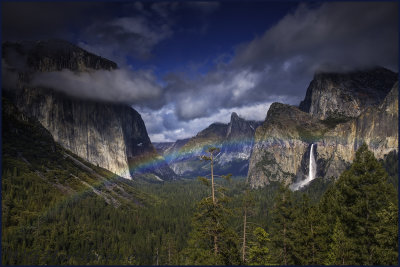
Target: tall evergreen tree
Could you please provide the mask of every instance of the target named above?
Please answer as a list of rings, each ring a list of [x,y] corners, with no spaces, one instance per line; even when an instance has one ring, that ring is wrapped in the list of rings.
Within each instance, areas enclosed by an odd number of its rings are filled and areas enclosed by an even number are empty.
[[[391,262],[397,261],[397,247],[393,244],[379,243],[379,236],[376,234],[384,231],[385,226],[382,220],[382,214],[389,208],[391,204],[398,204],[393,202],[396,194],[393,186],[387,182],[387,173],[372,153],[364,143],[356,153],[356,156],[349,170],[342,173],[335,186],[335,200],[337,203],[337,209],[336,214],[343,235],[352,245],[348,247],[348,251],[352,258],[344,264],[365,264],[370,265],[379,264],[383,264],[382,251],[393,251]],[[398,233],[393,231],[396,227],[394,229],[388,228],[394,234]],[[385,246],[378,250],[375,248]],[[335,257],[340,257],[340,255],[335,255]],[[340,236],[338,232],[336,236]]]
[[[294,218],[292,223],[293,239],[294,244],[293,249],[295,264],[300,265],[307,265],[318,264],[320,259],[320,245],[319,245],[321,229],[320,228],[320,214],[318,208],[310,204],[310,200],[307,194],[303,194],[301,200],[296,206],[293,215]]]
[[[333,230],[332,240],[328,254],[328,258],[326,259],[325,263],[329,265],[346,265],[353,260],[353,255],[350,253],[352,244],[351,245],[351,241],[347,238],[343,230],[343,226],[338,219]]]
[[[248,255],[247,249],[247,245],[249,237],[249,230],[251,223],[250,225],[249,218],[254,214],[254,210],[255,200],[253,194],[251,193],[249,189],[246,189],[243,195],[242,204],[243,219],[242,240],[242,246],[241,250],[242,258],[242,262],[245,263],[247,262],[247,253]]]
[[[263,228],[259,227],[257,227],[253,232],[254,238],[255,236],[255,241],[250,241],[249,244],[249,252],[248,263],[251,265],[271,265],[271,255],[269,247],[270,245],[270,239],[268,234]]]
[[[317,254],[319,263],[323,263],[326,262],[328,257],[331,250],[330,245],[332,242],[332,238],[335,226],[337,219],[337,209],[338,211],[337,202],[335,196],[335,189],[333,185],[324,193],[320,201],[317,206],[317,214],[318,218],[317,229],[317,235],[316,237],[319,248]]]
[[[283,265],[295,264],[295,257],[293,248],[294,244],[294,238],[292,228],[294,206],[293,205],[293,193],[289,190],[287,186],[281,185],[277,195],[272,213],[273,217],[273,223],[271,227],[271,238],[273,246],[274,253],[273,254],[274,256],[273,261],[278,264]]]
[[[206,265],[219,265],[223,264],[228,265],[240,264],[240,256],[237,243],[238,239],[237,235],[231,228],[228,223],[228,219],[232,214],[231,210],[227,208],[228,199],[224,193],[224,188],[216,186],[214,177],[218,176],[213,173],[213,155],[218,152],[218,149],[212,147],[208,149],[209,156],[202,156],[202,159],[210,161],[211,173],[210,180],[206,177],[199,177],[199,180],[211,188],[211,196],[202,199],[197,205],[196,212],[193,218],[192,229],[188,243],[188,247],[185,252],[186,256],[186,260],[185,264]],[[221,176],[229,181],[230,175]]]
[[[389,205],[382,210],[377,214],[380,222],[380,224],[375,226],[375,235],[376,243],[373,247],[373,257],[377,259],[376,262],[381,265],[398,265],[398,207],[394,202],[390,202]]]

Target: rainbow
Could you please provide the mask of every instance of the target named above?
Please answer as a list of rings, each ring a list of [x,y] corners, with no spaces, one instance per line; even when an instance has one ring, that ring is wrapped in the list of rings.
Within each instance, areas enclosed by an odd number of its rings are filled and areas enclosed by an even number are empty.
[[[123,176],[122,174],[130,173],[134,178],[136,174],[137,175],[148,173],[151,173],[155,170],[167,166],[172,163],[183,162],[193,160],[200,160],[200,156],[207,154],[207,149],[210,147],[215,147],[220,148],[222,153],[242,152],[246,146],[250,151],[254,142],[252,138],[246,139],[242,139],[238,138],[222,142],[202,140],[202,144],[187,144],[177,151],[173,151],[162,156],[159,156],[152,153],[143,156],[139,158],[130,164],[129,165],[129,170],[124,169],[118,172],[119,176]]]

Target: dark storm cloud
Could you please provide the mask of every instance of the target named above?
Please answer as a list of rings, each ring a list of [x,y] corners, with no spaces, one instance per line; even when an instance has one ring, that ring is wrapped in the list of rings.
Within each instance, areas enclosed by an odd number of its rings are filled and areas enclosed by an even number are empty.
[[[234,61],[234,66],[251,65],[255,68],[263,68],[267,61],[280,62],[284,59],[290,59],[300,55],[305,55],[304,60],[317,61],[319,62],[310,66],[310,70],[315,70],[317,65],[326,65],[327,70],[346,70],[364,66],[371,66],[379,63],[397,69],[397,59],[392,58],[397,55],[398,43],[398,4],[394,2],[332,2],[322,4],[318,9],[309,9],[306,5],[302,5],[292,14],[287,15],[281,21],[262,36],[239,48],[237,56]]]
[[[154,2],[145,1],[141,2],[56,2],[8,2],[2,3],[2,40],[37,40],[53,38],[59,38],[72,40],[87,50],[115,61],[121,65],[126,63],[126,56],[144,60],[152,56],[152,51],[158,43],[173,36],[173,26],[175,25],[177,12],[185,12],[189,10],[202,16],[212,13],[219,7],[219,3],[205,2]]]
[[[168,85],[165,93],[176,100],[176,113],[180,120],[190,120],[201,117],[209,116],[222,108],[240,107],[254,103],[259,103],[263,101],[281,101],[291,104],[297,104],[305,96],[305,91],[315,72],[320,71],[346,71],[371,67],[380,65],[397,71],[398,47],[398,4],[393,2],[353,2],[330,2],[311,8],[306,5],[300,5],[295,12],[288,14],[261,36],[248,43],[239,45],[231,61],[227,63],[220,63],[215,69],[204,76],[194,81],[184,77],[175,75],[168,76]]]
[[[178,19],[178,12],[185,12],[189,10],[202,16],[206,16],[218,9],[219,3],[205,2],[135,2],[124,4],[125,15],[107,19],[101,18],[86,27],[80,34],[79,41],[79,45],[90,51],[118,62],[120,64],[126,64],[126,56],[142,60],[146,60],[153,56],[152,52],[157,45],[164,40],[173,37],[174,29]]]
[[[89,26],[82,32],[79,45],[84,48],[92,52],[119,62],[124,64],[124,58],[128,55],[142,60],[149,58],[154,47],[161,41],[172,36],[171,26],[163,19],[157,20],[151,20],[142,15],[114,18],[108,21],[97,21]]]
[[[220,8],[220,4],[219,2],[201,1],[196,1],[192,2],[184,2],[182,3],[183,7],[188,8],[194,9],[197,11],[199,11],[204,14],[210,14],[214,12],[219,8]]]
[[[109,10],[109,4],[100,2],[20,2],[14,2],[8,1],[2,3],[2,36],[3,40],[31,40],[46,39],[55,37],[66,38],[74,34],[70,32],[75,27],[78,29],[81,25],[85,25],[96,16],[101,16],[106,17]]]

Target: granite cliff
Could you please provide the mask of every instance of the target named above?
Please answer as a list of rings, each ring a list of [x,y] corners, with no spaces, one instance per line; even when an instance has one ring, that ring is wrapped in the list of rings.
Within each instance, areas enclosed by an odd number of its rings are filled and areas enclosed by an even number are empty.
[[[332,176],[337,177],[347,166],[354,159],[356,151],[364,141],[377,158],[382,159],[392,151],[398,151],[398,81],[392,88],[384,100],[377,106],[369,107],[356,118],[344,123],[339,124],[334,128],[328,131],[321,139],[316,142],[318,159],[326,165],[323,172],[321,172],[321,176],[328,177]]]
[[[247,179],[252,188],[261,187],[272,181],[281,181],[286,184],[292,184],[297,181],[303,180],[308,174],[308,167],[311,144],[314,144],[314,155],[317,167],[317,177],[338,177],[350,164],[354,158],[356,151],[364,141],[377,158],[382,159],[392,151],[398,151],[398,84],[395,79],[398,75],[382,68],[377,69],[347,74],[321,74],[315,76],[309,87],[304,101],[302,101],[299,108],[293,106],[276,103],[272,104],[262,125],[256,130]]]
[[[3,43],[2,59],[7,65],[7,73],[15,73],[18,77],[16,88],[3,88],[3,95],[10,99],[18,108],[22,112],[37,119],[51,134],[55,141],[67,149],[91,163],[104,168],[126,178],[151,173],[156,180],[169,180],[177,177],[164,160],[155,150],[148,136],[145,125],[139,113],[127,105],[94,101],[75,98],[49,88],[43,88],[30,86],[29,81],[34,74],[39,72],[58,71],[66,69],[76,72],[81,72],[97,70],[109,70],[116,69],[117,65],[111,61],[95,55],[67,42],[59,40],[50,40],[37,42]]]
[[[385,68],[378,67],[365,71],[357,71],[346,73],[316,73],[307,90],[305,98],[299,105],[300,110],[311,114],[320,119],[348,117],[357,117],[368,107],[377,105],[383,100],[390,90],[393,85],[398,79],[397,74]]]

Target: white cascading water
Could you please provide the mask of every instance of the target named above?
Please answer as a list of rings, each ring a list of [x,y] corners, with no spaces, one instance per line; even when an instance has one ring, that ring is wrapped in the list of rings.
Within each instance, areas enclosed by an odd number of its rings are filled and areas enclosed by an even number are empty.
[[[309,166],[309,173],[307,177],[303,180],[298,182],[291,185],[291,189],[295,191],[306,185],[312,181],[316,176],[316,163],[313,150],[314,144],[312,144],[311,147],[310,151]]]
[[[313,180],[315,178],[316,174],[316,164],[314,156],[313,149],[314,144],[312,144],[311,147],[309,163],[309,173],[308,178],[309,182]]]

